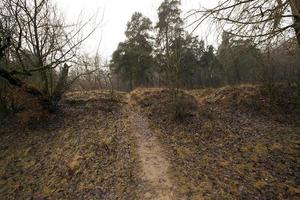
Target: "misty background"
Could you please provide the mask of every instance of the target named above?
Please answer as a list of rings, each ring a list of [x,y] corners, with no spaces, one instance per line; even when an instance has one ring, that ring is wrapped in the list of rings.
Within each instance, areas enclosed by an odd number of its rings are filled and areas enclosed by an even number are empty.
[[[160,0],[116,0],[87,0],[83,1],[65,0],[55,0],[56,5],[69,22],[74,22],[78,17],[76,16],[82,16],[86,18],[96,15],[99,20],[101,20],[101,24],[95,33],[86,41],[85,48],[87,52],[94,53],[97,49],[100,42],[99,53],[103,59],[107,59],[109,60],[113,52],[117,47],[119,42],[125,39],[124,31],[126,30],[126,26],[131,17],[134,12],[141,12],[145,16],[149,17],[153,23],[154,26],[158,22],[157,10],[162,1]],[[219,44],[219,37],[215,32],[212,24],[205,22],[199,28],[194,31],[194,35],[199,35],[200,38],[206,41],[206,43],[216,46]],[[182,8],[183,18],[191,9],[198,9],[202,7],[210,7],[214,6],[219,2],[216,0],[204,0],[200,1],[196,0],[181,0],[181,10]],[[188,25],[196,16],[190,18],[186,22]],[[195,26],[191,26],[186,29],[191,32]]]

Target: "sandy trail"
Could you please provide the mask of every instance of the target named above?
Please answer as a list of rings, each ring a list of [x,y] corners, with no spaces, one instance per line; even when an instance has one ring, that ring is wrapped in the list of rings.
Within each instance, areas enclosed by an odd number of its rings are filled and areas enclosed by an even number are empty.
[[[142,199],[168,200],[176,199],[174,193],[175,188],[168,176],[168,170],[170,165],[158,140],[151,130],[148,122],[139,112],[132,108],[132,105],[130,100],[130,96],[127,97],[128,101],[127,109],[129,122],[131,125],[131,131],[137,139],[137,149],[138,153],[141,163],[142,170],[140,175],[143,181],[147,183],[148,188],[146,188],[145,193],[140,195]]]

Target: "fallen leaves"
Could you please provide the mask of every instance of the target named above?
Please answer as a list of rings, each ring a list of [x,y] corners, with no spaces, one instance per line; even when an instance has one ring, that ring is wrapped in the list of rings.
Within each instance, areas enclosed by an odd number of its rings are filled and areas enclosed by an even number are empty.
[[[57,190],[54,188],[50,188],[49,186],[45,186],[43,189],[43,195],[48,196],[55,192]]]
[[[254,148],[254,153],[257,155],[263,157],[261,156],[266,156],[268,152],[268,149],[265,144],[259,143],[257,143]]]
[[[168,151],[169,159],[173,169],[172,176],[176,181],[179,189],[176,191],[184,198],[188,196],[191,199],[275,199],[279,197],[283,199],[292,199],[297,195],[300,176],[299,165],[299,151],[300,129],[295,122],[299,121],[299,115],[295,115],[299,110],[293,110],[290,115],[284,112],[296,104],[287,106],[282,102],[277,109],[275,117],[268,106],[268,99],[263,97],[258,86],[242,86],[232,87],[228,86],[220,89],[210,89],[187,91],[198,100],[197,106],[189,107],[193,113],[186,121],[180,122],[173,120],[169,111],[172,100],[168,96],[168,90],[156,90],[140,89],[133,92],[135,102],[149,119],[159,139]],[[291,91],[291,88],[280,86],[279,96],[285,92],[285,96],[280,96],[277,102],[289,101],[294,98],[294,92],[288,93],[283,90]],[[285,123],[279,123],[276,119],[284,119]],[[194,98],[187,95],[188,98]]]
[[[299,118],[291,119],[289,115],[282,112],[292,109],[293,103],[286,107],[284,97],[290,102],[289,92],[282,91],[278,102],[280,118],[284,118],[286,123],[279,123],[267,111],[265,116],[255,115],[261,113],[268,100],[262,97],[255,86],[244,86],[240,88],[227,87],[222,89],[194,90],[183,97],[189,115],[183,121],[175,121],[170,111],[171,107],[170,93],[164,89],[142,89],[132,92],[133,104],[138,105],[150,121],[161,143],[166,147],[168,158],[171,164],[172,176],[177,182],[178,193],[185,197],[209,199],[274,199],[278,197],[282,199],[292,199],[299,194],[299,160],[300,130],[299,125],[291,123]],[[55,116],[33,128],[23,127],[20,132],[19,124],[7,123],[0,126],[0,199],[41,199],[45,198],[54,199],[137,199],[138,193],[143,190],[143,185],[136,175],[138,170],[138,161],[135,149],[137,145],[135,139],[130,136],[126,122],[126,116],[122,111],[122,93],[116,95],[118,100],[111,101],[108,93],[97,91],[86,93],[69,93],[66,100],[62,105],[62,114]]]
[[[68,164],[68,168],[69,168],[71,174],[75,173],[80,167],[81,159],[82,161],[83,157],[79,155],[75,155]]]
[[[24,152],[23,156],[26,157],[32,148],[33,147],[28,147]]]
[[[294,193],[298,195],[300,194],[300,187],[299,186],[297,187],[289,186],[288,188],[289,192]]]
[[[267,186],[267,182],[263,181],[264,180],[260,180],[254,183],[254,187],[258,189],[259,190],[265,189],[263,188]]]
[[[137,178],[135,174],[137,163],[136,156],[134,153],[135,146],[134,141],[126,130],[123,119],[124,117],[121,108],[121,104],[117,101],[111,101],[109,95],[105,92],[93,92],[84,94],[70,94],[65,103],[62,103],[61,112],[50,120],[40,121],[40,125],[33,128],[23,127],[21,132],[19,125],[15,123],[9,123],[1,125],[0,132],[0,199],[121,199],[135,199],[137,192]],[[117,94],[118,98],[123,94]]]

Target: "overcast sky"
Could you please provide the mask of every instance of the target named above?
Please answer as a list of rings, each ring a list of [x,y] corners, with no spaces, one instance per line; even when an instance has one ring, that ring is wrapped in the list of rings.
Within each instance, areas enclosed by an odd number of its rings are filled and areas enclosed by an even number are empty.
[[[97,31],[86,43],[86,50],[89,52],[95,52],[100,41],[101,41],[99,53],[105,58],[109,58],[113,52],[117,47],[118,43],[125,40],[124,32],[126,29],[126,25],[135,11],[140,12],[151,19],[153,23],[157,23],[157,9],[163,0],[55,0],[56,4],[59,9],[69,21],[75,21],[80,13],[84,12],[86,17],[98,13],[98,18],[103,18],[101,25]],[[201,6],[209,7],[218,1],[216,0],[182,0],[182,4],[181,8],[184,14],[191,9],[199,8]],[[215,44],[215,37],[210,34],[209,26],[204,24],[195,33],[195,35],[199,35],[201,39],[207,40],[208,43]]]

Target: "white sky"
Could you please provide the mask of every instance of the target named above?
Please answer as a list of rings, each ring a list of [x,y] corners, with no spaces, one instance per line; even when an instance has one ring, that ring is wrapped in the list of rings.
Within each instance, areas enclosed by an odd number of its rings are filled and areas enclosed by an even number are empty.
[[[97,46],[101,40],[99,52],[101,56],[108,59],[116,48],[119,42],[124,41],[125,37],[124,33],[126,29],[126,25],[135,11],[141,12],[152,20],[153,24],[156,24],[157,20],[157,9],[163,0],[55,0],[56,4],[59,9],[68,20],[73,22],[77,20],[78,15],[83,11],[86,17],[91,16],[97,13],[99,18],[104,17],[100,27],[86,43],[86,51],[90,53],[96,52]],[[181,8],[184,14],[191,9],[200,8],[200,5],[207,7],[211,6],[217,2],[217,0],[182,0],[182,4]],[[200,28],[195,31],[194,35],[198,35],[210,44],[216,44],[216,36],[213,37],[208,25],[203,24]]]

